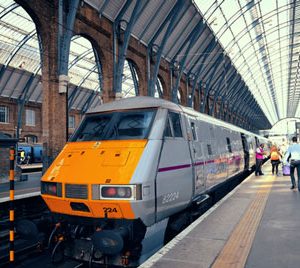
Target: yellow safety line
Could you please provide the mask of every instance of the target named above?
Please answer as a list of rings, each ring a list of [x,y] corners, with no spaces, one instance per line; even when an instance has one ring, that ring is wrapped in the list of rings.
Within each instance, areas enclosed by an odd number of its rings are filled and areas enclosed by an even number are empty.
[[[264,180],[266,183],[266,185],[260,185],[265,186],[259,189],[254,200],[252,201],[244,215],[232,233],[224,247],[212,266],[212,268],[242,268],[244,267],[251,248],[258,227],[261,220],[266,203],[275,178],[273,175],[268,177],[259,177],[259,180]]]

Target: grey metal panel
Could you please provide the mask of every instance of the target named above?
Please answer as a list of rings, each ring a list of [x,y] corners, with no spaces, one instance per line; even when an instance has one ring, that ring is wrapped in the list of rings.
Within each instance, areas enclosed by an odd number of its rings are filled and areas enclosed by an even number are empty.
[[[73,109],[77,109],[80,101],[81,101],[82,98],[84,98],[85,94],[83,90],[82,91],[80,87],[75,94],[73,103],[71,108]]]
[[[91,6],[98,10],[99,9],[100,9],[104,1],[102,0],[90,0],[88,1],[84,1],[86,2]]]
[[[157,30],[160,26],[165,18],[172,9],[176,2],[175,0],[169,0],[167,1],[163,1],[165,2],[163,6],[158,10],[159,9],[155,9],[155,11],[153,15],[155,15],[155,19],[149,27],[145,34],[142,40],[143,41],[147,44],[149,43],[151,39],[154,35]]]
[[[190,34],[199,21],[199,17],[198,19],[197,16],[190,17],[190,9],[188,13],[182,18],[186,19],[176,26],[170,38],[171,39],[169,39],[163,52],[164,54],[169,51],[168,58],[173,59],[176,53],[181,46],[182,44],[187,43],[187,39]],[[180,61],[180,60],[183,56],[182,54],[177,60]],[[186,29],[185,30],[182,34],[182,28]],[[189,57],[193,56],[191,53]]]
[[[19,98],[20,94],[21,95],[24,88],[25,83],[26,84],[30,77],[29,73],[23,71],[19,72],[21,71],[18,72],[14,72],[14,76],[13,74],[12,79],[13,80],[17,81],[16,80],[20,79],[19,83],[16,86],[16,84],[11,88],[8,89],[12,91],[13,91],[12,98]]]
[[[89,98],[89,97],[92,92],[90,93],[89,91],[85,91],[87,92],[84,92],[80,98],[78,98],[78,103],[76,103],[77,105],[76,104],[76,109],[81,110],[84,104]]]
[[[4,90],[2,94],[4,96],[10,96],[12,92],[13,93],[12,95],[13,99],[14,97],[17,98],[20,94],[22,89],[20,88],[15,88],[16,82],[23,74],[19,71],[10,68],[8,71],[8,77],[6,78],[6,82],[4,86],[5,86]]]
[[[117,1],[109,1],[108,5],[106,7],[103,12],[107,17],[113,21],[114,21],[117,16],[119,12],[122,8],[126,1],[127,0],[119,0]]]
[[[152,1],[146,1],[146,2],[142,4],[146,5],[144,6],[142,16],[139,16],[139,17],[135,23],[132,31],[134,35],[135,36],[139,38],[139,37],[143,30],[149,22],[150,21],[152,16],[155,14],[157,6],[157,3],[156,3]]]
[[[42,83],[36,83],[36,80],[34,84],[35,86],[35,87],[33,91],[29,91],[32,92],[30,98],[30,101],[34,101],[40,103],[42,103],[43,100],[42,91],[43,93],[42,88]],[[39,76],[39,80],[41,79]]]
[[[181,110],[180,106],[172,102],[161,99],[150,97],[140,96],[138,97],[129,98],[125,99],[121,99],[113,102],[107,103],[104,104],[100,106],[89,110],[88,113],[93,113],[123,109],[133,109],[144,108],[159,107],[169,109],[176,111],[181,111]]]
[[[175,28],[169,39],[166,44],[166,48],[164,49],[163,54],[166,54],[166,52],[170,51],[168,57],[168,58],[173,59],[174,56],[183,43],[185,43],[187,38],[199,21],[200,19],[199,15],[195,14],[195,9],[191,6],[186,13],[181,19],[177,26]],[[184,29],[184,32],[182,32],[182,29]],[[180,56],[178,60],[182,59],[180,58]]]
[[[90,105],[89,108],[93,108],[101,105],[102,103],[100,99],[100,93],[96,93],[96,95],[94,99]]]
[[[143,2],[146,0],[126,0],[128,1],[132,2],[131,3],[125,12],[122,18],[121,19],[121,20],[125,20],[125,21],[129,22],[132,15],[132,13],[134,9],[136,2],[137,1],[143,1]]]

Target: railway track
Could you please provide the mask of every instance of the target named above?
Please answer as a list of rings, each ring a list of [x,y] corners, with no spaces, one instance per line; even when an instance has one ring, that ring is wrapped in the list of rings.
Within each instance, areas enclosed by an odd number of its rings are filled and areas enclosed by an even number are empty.
[[[25,235],[30,231],[31,226],[26,226],[29,221],[36,224],[43,230],[42,224],[46,224],[47,220],[45,219],[50,217],[50,213],[40,196],[36,196],[34,197],[27,198],[25,199],[15,200],[14,204],[15,206],[15,230],[17,230],[15,233],[14,245],[16,260],[18,262],[20,256],[20,261],[24,255],[25,256],[34,252],[38,253],[42,250],[42,246],[41,242],[46,234],[46,233],[39,232],[36,237],[30,237],[30,235]],[[0,267],[8,265],[9,259],[9,224],[10,226],[9,217],[9,202],[0,203]]]
[[[50,234],[48,230],[52,229],[45,225],[51,225],[48,220],[51,216],[42,199],[39,196],[16,201],[16,218],[19,222],[22,220],[28,220],[34,222],[41,229],[45,228],[37,240],[24,239],[24,237],[20,236],[16,232],[15,245],[15,257],[16,255],[15,267],[20,268],[38,267],[51,268],[57,267],[60,268],[99,267],[104,268],[112,268],[117,266],[109,266],[97,264],[90,264],[65,258],[63,262],[54,264],[51,263],[51,255],[47,248],[47,242]],[[219,187],[209,193],[209,198],[202,203],[199,213],[196,215],[191,215],[192,220],[194,220],[222,198],[246,178],[251,173],[246,171],[243,176],[238,176],[231,179],[229,183],[224,183]],[[9,266],[9,235],[8,204],[0,203],[0,214],[1,218],[0,225],[1,230],[0,235],[0,266]],[[179,233],[170,233],[168,240],[170,240]]]

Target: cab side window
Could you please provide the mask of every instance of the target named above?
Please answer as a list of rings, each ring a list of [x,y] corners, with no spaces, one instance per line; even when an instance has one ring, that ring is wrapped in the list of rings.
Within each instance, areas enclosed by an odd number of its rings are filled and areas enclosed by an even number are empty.
[[[183,137],[182,132],[181,124],[180,119],[180,115],[177,113],[171,112],[169,113],[171,121],[173,127],[174,137]]]
[[[164,136],[167,137],[183,137],[181,125],[180,118],[180,114],[172,112],[169,112],[167,118],[167,120],[164,132]]]
[[[167,137],[173,137],[170,123],[169,117],[167,117],[167,120],[164,132],[164,136]]]

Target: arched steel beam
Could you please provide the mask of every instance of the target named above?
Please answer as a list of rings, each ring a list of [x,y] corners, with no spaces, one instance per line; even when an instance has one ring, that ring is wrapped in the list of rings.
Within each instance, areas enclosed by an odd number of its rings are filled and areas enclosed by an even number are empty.
[[[163,93],[158,79],[157,78],[156,87],[160,98],[163,98]]]
[[[230,69],[231,68],[231,64],[229,61],[226,66],[226,62],[224,62],[223,72],[221,72],[219,76],[215,79],[215,81],[212,85],[212,86],[218,94],[218,95],[222,95],[223,91],[222,88],[224,88],[224,95],[227,92],[228,88],[228,84],[227,73]],[[222,84],[224,84],[223,87],[222,86],[221,88]],[[233,73],[232,75],[234,75]]]
[[[191,96],[193,100],[193,98],[196,86],[202,70],[205,65],[205,62],[209,55],[210,51],[212,51],[216,45],[216,43],[215,39],[212,39],[208,45],[205,49],[204,52],[199,54],[198,60],[200,60],[203,56],[204,58],[204,59],[202,63],[198,68],[194,74],[193,86],[192,91],[192,96]],[[190,108],[191,107],[191,103],[189,103]],[[198,108],[201,110],[201,107]],[[202,80],[201,78],[201,82],[202,84]],[[189,72],[188,76],[190,74]],[[201,100],[200,103],[201,105]],[[192,68],[191,69],[192,71]]]
[[[186,48],[186,42],[189,42],[193,34],[193,32],[199,23],[199,21],[193,28],[189,34],[189,35],[183,42],[182,40],[182,44],[179,49],[178,49],[173,57],[173,60],[171,61],[175,61],[179,54],[180,55],[181,53],[185,46]],[[164,53],[164,57],[166,58],[170,57],[169,56],[170,51],[173,49],[173,46],[170,46],[168,50]],[[176,35],[180,37],[181,36],[187,31],[186,27],[182,27],[181,31]],[[199,14],[195,8],[193,16],[192,14],[191,17],[192,18],[193,18],[198,15],[199,17]],[[200,17],[200,21],[202,21],[204,19]],[[204,26],[201,30],[201,33],[204,29]],[[201,34],[199,31],[199,35]]]
[[[156,82],[160,64],[162,53],[168,39],[173,30],[180,19],[180,16],[184,13],[186,9],[183,9],[183,8],[185,1],[183,0],[178,0],[172,10],[169,14],[167,20],[165,20],[166,23],[169,19],[170,21],[167,28],[167,29],[160,44],[157,53],[156,51],[156,56],[154,69],[152,74],[151,76],[150,52],[153,48],[153,44],[163,27],[160,27],[160,28],[156,33],[150,42],[147,49],[149,74],[148,85],[148,95],[153,97],[154,93],[154,86]]]
[[[217,98],[220,96],[221,96],[220,93],[221,92],[217,89],[219,89],[221,85],[224,81],[223,79],[220,79],[220,80],[217,86],[216,87],[215,93],[213,101],[213,104],[209,112],[210,115],[212,115],[212,112],[215,106]],[[224,77],[226,74],[226,68],[224,65],[223,71]],[[229,66],[230,69],[230,65],[229,63],[227,67]],[[226,83],[226,77],[225,79],[225,83]]]
[[[199,71],[200,73],[205,66],[205,64],[207,59],[211,54],[211,53],[218,45],[218,44],[215,38],[213,37],[209,42],[207,46],[202,50],[202,46],[200,46],[199,51],[200,52],[197,58],[195,56],[193,61],[196,63],[191,63],[190,72],[197,74]],[[216,52],[217,53],[224,54],[222,53],[224,52],[220,53],[218,49]],[[200,61],[200,65],[197,69],[196,66],[197,66]],[[196,69],[198,70],[193,70]]]
[[[95,90],[93,90],[93,91],[90,95],[86,101],[83,105],[81,110],[81,114],[85,114],[86,112],[89,108],[91,103],[93,103],[94,100],[97,96],[97,94]]]
[[[188,107],[192,107],[193,101],[195,94],[196,87],[197,83],[195,80],[195,76],[193,73],[192,77],[193,76],[192,88],[190,96],[188,100]]]
[[[18,52],[23,46],[25,44],[36,34],[36,31],[34,30],[23,38],[10,54],[8,58],[5,61],[1,68],[0,73],[0,80],[1,80],[4,73],[7,67]]]
[[[58,13],[59,17],[58,36],[58,65],[59,75],[68,75],[69,56],[71,39],[73,35],[73,31],[75,19],[80,0],[59,0],[59,4]],[[69,5],[68,13],[64,9],[64,5]],[[63,19],[66,18],[66,21]]]
[[[93,52],[93,48],[91,48],[82,53],[76,56],[70,64],[69,62],[68,69],[69,70],[76,64],[81,60],[85,58],[88,55]],[[73,41],[72,39],[71,41]]]
[[[205,112],[206,101],[209,95],[209,93],[212,88],[210,88],[210,84],[212,80],[214,77],[215,73],[220,66],[216,63],[211,75],[210,74],[210,78],[207,83],[207,87],[205,92],[204,95],[204,99],[203,104],[201,110],[201,112]],[[223,57],[219,57],[218,62],[222,61],[223,59]]]
[[[226,61],[226,59],[228,59],[224,53],[220,53],[219,51],[215,52],[213,51],[209,56],[211,57],[207,58],[207,64],[205,64],[205,66],[201,71],[201,77],[211,85],[211,81],[214,80],[216,80],[215,77],[211,77],[210,73],[211,71],[211,69],[216,69],[214,68],[219,67],[218,64],[220,62],[220,58],[221,58],[223,62],[223,66]],[[217,75],[218,73],[219,72],[214,73]],[[221,70],[221,68],[217,69],[220,70]]]
[[[148,4],[141,1],[136,1],[136,2],[128,23],[124,32],[124,39],[122,43],[123,44],[118,46],[119,50],[118,57],[114,71],[116,71],[116,73],[114,73],[114,91],[117,93],[121,93],[122,89],[122,77],[125,59],[126,59],[127,50],[129,43],[131,35],[131,33],[135,23],[141,14],[143,9]],[[125,8],[123,8],[121,13],[118,16],[115,22],[114,23],[114,31],[120,31],[122,30],[120,25],[122,16],[130,5],[131,1],[127,1],[125,5]],[[116,36],[116,34],[113,35]]]
[[[76,99],[75,96],[77,92],[82,85],[85,81],[97,68],[97,64],[96,63],[92,69],[91,67],[91,70],[85,74],[85,75],[81,80],[77,86],[76,86],[72,92],[68,97],[68,110],[69,112],[72,108],[72,104],[73,105]]]
[[[99,85],[102,92],[103,89],[103,75],[101,61],[96,49],[93,46],[92,48],[94,53],[95,59],[96,64],[98,72],[98,77]]]
[[[140,40],[142,40],[145,34],[149,28],[153,23],[154,19],[155,20],[158,13],[159,12],[155,12],[154,15],[152,15],[150,20],[146,26],[142,31],[142,32],[139,37]],[[157,10],[161,10],[162,6],[167,2],[165,1],[161,1],[159,6]]]
[[[99,14],[100,19],[101,17],[103,12],[107,5],[110,1],[111,0],[105,0],[98,12]]]
[[[177,98],[177,93],[179,86],[181,77],[183,73],[185,64],[187,59],[188,53],[190,50],[194,45],[195,41],[202,33],[204,29],[204,25],[202,19],[194,28],[187,39],[188,45],[187,50],[186,48],[185,53],[184,55],[179,63],[179,73],[177,77],[176,82],[173,89],[172,90],[172,98],[173,102],[176,102]],[[175,57],[172,59],[174,60],[177,58]]]
[[[15,9],[19,7],[19,6],[18,4],[14,2],[15,3],[13,3],[0,12],[0,20],[5,16],[11,12]]]
[[[136,96],[140,95],[139,94],[139,86],[137,74],[135,69],[134,66],[133,62],[129,60],[127,60],[130,70],[134,85],[135,93]]]

